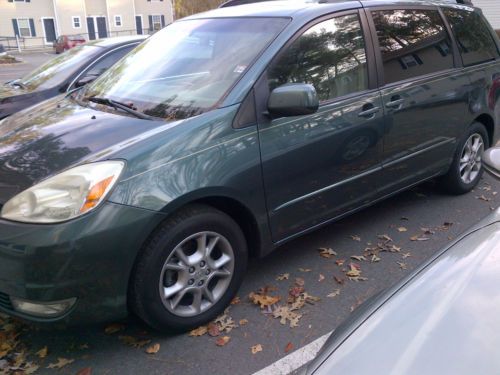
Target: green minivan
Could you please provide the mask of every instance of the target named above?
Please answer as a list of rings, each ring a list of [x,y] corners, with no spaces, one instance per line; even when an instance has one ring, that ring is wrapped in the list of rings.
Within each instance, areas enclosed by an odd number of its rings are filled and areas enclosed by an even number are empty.
[[[124,316],[130,311],[157,330],[186,329],[203,324],[221,313],[234,297],[244,277],[248,257],[262,257],[281,244],[433,177],[452,194],[466,193],[476,185],[482,174],[482,152],[497,141],[500,110],[500,43],[479,10],[464,4],[374,0],[362,1],[267,1],[263,3],[226,7],[180,20],[152,36],[91,84],[64,97],[58,97],[18,113],[0,123],[0,311],[37,322],[103,321]]]

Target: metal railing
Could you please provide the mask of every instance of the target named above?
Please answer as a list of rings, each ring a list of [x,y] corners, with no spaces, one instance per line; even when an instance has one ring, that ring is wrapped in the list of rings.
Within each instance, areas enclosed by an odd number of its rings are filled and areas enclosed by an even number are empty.
[[[45,49],[53,49],[53,42],[47,42],[45,37],[41,36],[40,37],[0,36],[0,45],[2,45],[6,51],[16,51],[20,52],[25,51],[31,51]],[[142,29],[142,34],[139,34],[136,29],[131,30],[107,31],[106,37],[128,36],[133,35],[151,35],[157,31],[159,31],[147,29]],[[89,41],[91,36],[87,33],[79,33],[75,34],[63,34],[69,36],[82,36],[85,40]],[[100,39],[97,30],[93,39]]]

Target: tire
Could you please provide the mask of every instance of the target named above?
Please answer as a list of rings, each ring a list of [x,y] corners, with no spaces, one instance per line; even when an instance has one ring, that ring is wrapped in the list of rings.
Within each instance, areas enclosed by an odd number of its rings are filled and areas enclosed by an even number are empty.
[[[159,331],[183,331],[202,325],[216,318],[230,303],[242,283],[246,269],[248,254],[246,241],[243,233],[235,221],[223,212],[204,205],[192,205],[183,209],[163,223],[152,235],[141,251],[133,269],[129,289],[129,308],[147,324]],[[203,250],[208,251],[209,247],[213,249],[208,257],[200,258]],[[216,265],[225,263],[220,268]],[[213,300],[209,300],[209,293]],[[183,289],[174,293],[179,288]]]
[[[459,143],[456,150],[452,164],[448,172],[439,181],[442,187],[449,193],[458,195],[470,192],[478,183],[484,171],[482,163],[482,155],[489,146],[489,139],[487,131],[484,125],[476,122],[471,125],[467,132]],[[482,146],[475,154],[476,156],[474,166],[467,164],[463,170],[467,154],[471,148],[467,148],[471,145],[471,139],[473,147],[478,139],[482,142]],[[471,174],[467,176],[467,169],[472,168]]]

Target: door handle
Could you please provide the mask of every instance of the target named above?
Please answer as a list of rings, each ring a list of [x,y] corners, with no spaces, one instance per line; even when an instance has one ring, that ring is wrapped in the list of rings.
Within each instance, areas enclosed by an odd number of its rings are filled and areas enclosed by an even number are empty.
[[[395,108],[400,109],[405,100],[399,96],[395,96],[391,98],[391,99],[387,104],[386,102],[386,107],[391,108]]]
[[[366,104],[368,105],[363,106],[363,110],[357,115],[360,117],[370,118],[372,117],[380,111],[380,107],[376,107],[371,104]]]

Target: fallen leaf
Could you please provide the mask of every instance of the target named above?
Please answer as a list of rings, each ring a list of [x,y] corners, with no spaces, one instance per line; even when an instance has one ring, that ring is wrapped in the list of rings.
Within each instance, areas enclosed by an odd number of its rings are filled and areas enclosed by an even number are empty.
[[[407,269],[407,265],[405,263],[401,262],[396,262],[402,270],[406,270]]]
[[[109,325],[105,328],[104,333],[110,335],[116,333],[123,330],[126,327],[122,324],[118,323],[114,323],[114,324]]]
[[[294,349],[294,345],[290,342],[286,345],[284,352],[287,353],[293,350]]]
[[[354,255],[350,257],[352,258],[350,259],[354,259],[358,261],[366,261],[366,258],[363,256]]]
[[[345,259],[338,259],[340,260],[336,260],[335,262],[339,267],[340,265],[340,267],[344,265],[345,261]]]
[[[381,258],[374,254],[375,255],[372,255],[371,261],[372,263],[377,262],[378,262],[382,259]]]
[[[156,343],[148,347],[145,351],[148,354],[154,354],[158,353],[160,349],[160,344],[158,343]]]
[[[411,256],[411,253],[409,252],[402,254],[402,258],[405,259]]]
[[[44,347],[37,352],[35,353],[40,359],[44,359],[47,356],[48,352],[48,347],[46,346]]]
[[[251,347],[251,350],[252,354],[255,354],[259,352],[262,352],[263,349],[261,344],[257,344],[257,345]]]
[[[228,336],[222,336],[224,337],[219,337],[216,341],[216,345],[220,347],[224,346],[230,341],[230,337]]]
[[[241,319],[240,321],[239,319],[239,324],[240,326],[244,326],[248,324],[248,320],[246,319]]]
[[[381,234],[383,235],[378,235],[378,238],[385,241],[390,242],[392,242],[392,238],[390,237],[386,234]]]
[[[269,306],[271,306],[275,304],[280,301],[280,297],[278,296],[263,295],[252,292],[249,296],[250,300],[255,304],[260,306],[263,309]]]
[[[119,340],[123,342],[123,343],[132,347],[139,348],[141,348],[147,345],[152,341],[148,339],[141,339],[143,340],[133,337],[134,336],[122,335],[124,336],[119,336]]]
[[[57,362],[49,364],[47,367],[49,369],[60,369],[74,362],[74,359],[70,359],[62,358],[61,357],[57,359]]]
[[[215,323],[212,322],[208,324],[208,330],[207,330],[209,335],[213,337],[215,337],[219,336],[221,332],[220,331],[219,326]]]
[[[488,198],[483,195],[482,195],[478,197],[476,197],[476,198],[483,201],[487,202],[491,201],[491,198]]]
[[[313,269],[305,268],[299,268],[298,270],[301,272],[308,273],[306,272],[311,272],[312,270]]]
[[[226,309],[223,314],[217,317],[214,321],[214,323],[218,325],[220,332],[224,332],[229,333],[232,329],[237,328],[237,327],[233,319],[228,314],[228,309]]]
[[[240,303],[241,301],[239,296],[237,296],[233,298],[230,304],[232,305],[236,305]]]
[[[361,272],[358,267],[357,267],[353,264],[350,265],[350,270],[345,274],[349,277],[356,277],[360,276]]]
[[[205,335],[208,331],[208,327],[206,326],[201,326],[197,328],[192,330],[189,332],[189,336],[196,337]]]
[[[430,239],[431,238],[423,236],[417,235],[410,237],[410,240],[413,241],[426,241]]]
[[[288,273],[283,273],[285,274],[281,274],[276,277],[276,279],[277,281],[281,281],[288,280],[290,276],[290,274]]]
[[[280,318],[280,323],[283,325],[287,324],[287,320],[289,323],[290,328],[294,328],[298,326],[299,321],[302,316],[302,315],[295,312],[291,310],[291,308],[287,306],[278,306],[273,312],[273,317],[276,318]]]
[[[333,250],[330,248],[319,248],[320,254],[320,256],[326,258],[330,258],[334,256],[337,256],[337,253]]]
[[[398,230],[398,232],[407,232],[407,228],[405,227],[400,227],[396,230]]]
[[[350,237],[352,240],[360,242],[361,240],[362,239],[358,236],[356,235],[351,235]]]
[[[340,289],[335,289],[332,293],[328,294],[327,297],[332,298],[336,297],[336,296],[340,295]]]
[[[325,276],[324,275],[320,273],[319,275],[318,282],[321,282],[325,280]]]

